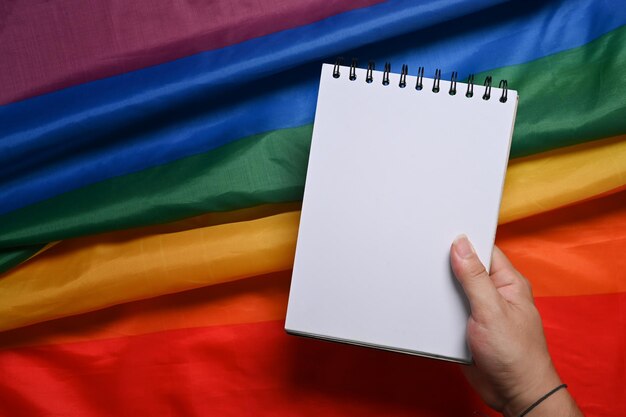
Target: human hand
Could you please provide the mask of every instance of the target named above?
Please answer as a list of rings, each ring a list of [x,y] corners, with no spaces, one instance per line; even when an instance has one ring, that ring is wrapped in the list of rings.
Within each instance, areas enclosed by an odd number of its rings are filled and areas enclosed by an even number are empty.
[[[467,328],[467,341],[475,363],[470,366],[463,366],[463,370],[470,383],[488,405],[506,416],[517,417],[536,401],[561,383],[548,351],[540,316],[535,306],[529,282],[515,269],[503,253],[496,246],[493,252],[491,270],[489,275],[466,236],[460,236],[452,245],[450,257],[453,271],[469,299],[471,313]],[[561,389],[542,402],[529,415],[533,417],[548,416],[582,416],[567,390]]]

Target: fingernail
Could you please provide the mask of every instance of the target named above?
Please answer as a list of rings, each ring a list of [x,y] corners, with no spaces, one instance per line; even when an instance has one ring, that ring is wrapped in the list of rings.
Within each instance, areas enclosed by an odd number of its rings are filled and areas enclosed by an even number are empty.
[[[458,255],[462,258],[468,258],[475,254],[475,251],[472,245],[468,239],[466,235],[459,235],[453,243],[454,248]]]

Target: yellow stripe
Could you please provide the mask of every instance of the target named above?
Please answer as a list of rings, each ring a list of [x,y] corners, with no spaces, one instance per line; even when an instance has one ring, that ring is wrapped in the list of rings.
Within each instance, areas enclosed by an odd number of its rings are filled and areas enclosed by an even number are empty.
[[[292,211],[258,219],[192,229],[179,232],[146,235],[114,233],[62,242],[38,257],[0,278],[0,331],[42,321],[86,312],[121,303],[244,278],[261,274],[289,269],[293,262],[295,234],[299,220],[300,211]]]
[[[511,160],[507,172],[499,220],[501,224],[564,206],[618,189],[626,184],[626,135],[564,148],[524,158]]]
[[[62,242],[0,278],[0,331],[47,320],[86,312],[121,303],[288,269],[292,266],[299,218],[298,203],[266,206],[228,213],[215,213],[166,225],[112,233]],[[505,222],[583,200],[623,186],[626,182],[626,137],[618,137],[511,162],[507,176],[500,221]]]

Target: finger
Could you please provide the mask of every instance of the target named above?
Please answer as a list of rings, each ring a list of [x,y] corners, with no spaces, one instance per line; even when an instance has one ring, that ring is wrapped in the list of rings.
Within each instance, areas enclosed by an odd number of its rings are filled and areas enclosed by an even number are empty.
[[[516,293],[518,293],[532,300],[532,291],[529,283],[520,272],[515,269],[515,268],[506,256],[498,247],[494,246],[492,257],[491,270],[491,277],[497,289],[510,285],[515,287],[517,289]]]
[[[500,305],[501,299],[494,284],[467,237],[463,235],[459,237],[453,242],[451,252],[451,265],[454,273],[461,285],[469,301],[472,314],[478,321],[482,316],[491,312]]]
[[[520,275],[502,251],[498,248],[495,245],[492,254],[491,268],[490,272],[492,281],[493,281],[497,289],[511,285],[516,285],[519,280]]]
[[[517,273],[517,271],[508,258],[498,247],[494,245],[494,248],[492,254],[492,258],[490,271],[492,274],[497,273],[504,270],[511,270]]]

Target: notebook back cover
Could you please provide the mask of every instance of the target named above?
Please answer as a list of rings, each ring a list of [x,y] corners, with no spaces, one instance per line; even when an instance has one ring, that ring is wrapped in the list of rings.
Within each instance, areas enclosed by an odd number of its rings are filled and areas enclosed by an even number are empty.
[[[448,95],[450,83],[441,79],[440,93],[431,92],[433,80],[424,78],[424,90],[415,90],[416,77],[407,76],[407,87],[399,88],[400,75],[391,73],[388,86],[382,85],[383,73],[375,70],[373,83],[365,83],[366,70],[356,69],[357,80],[348,80],[348,67],[340,67],[340,78],[333,78],[333,65],[324,64],[322,73],[285,329],[291,333],[464,362],[472,361],[465,339],[468,304],[450,269],[449,252],[451,243],[458,234],[467,233],[484,265],[490,264],[517,103],[517,92],[509,90],[507,103],[498,102],[502,91],[493,87],[490,100],[482,100],[483,86],[475,86],[474,98],[465,97],[466,84],[458,83],[456,96]]]

